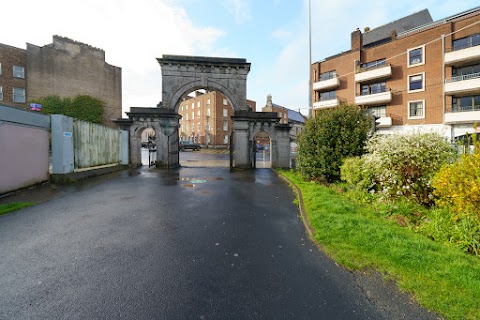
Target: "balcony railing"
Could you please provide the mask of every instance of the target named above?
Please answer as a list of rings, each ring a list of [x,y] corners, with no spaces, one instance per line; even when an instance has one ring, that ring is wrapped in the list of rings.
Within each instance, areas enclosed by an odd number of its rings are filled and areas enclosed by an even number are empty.
[[[334,76],[327,79],[321,79],[313,84],[313,89],[316,91],[320,91],[329,89],[333,89],[339,87],[340,83],[340,79],[338,77]]]
[[[445,52],[451,52],[465,49],[477,46],[480,46],[480,42],[475,41],[473,42],[472,42],[462,45],[455,46],[451,48],[446,49]]]
[[[355,81],[357,82],[361,82],[368,81],[376,79],[384,79],[389,78],[392,74],[392,69],[390,64],[380,64],[372,67],[366,68],[359,68],[356,70],[355,77]]]
[[[391,102],[392,100],[392,93],[390,89],[386,89],[384,90],[380,90],[373,92],[368,93],[363,93],[359,95],[356,95],[355,99],[355,103],[358,105],[373,105],[386,104]]]
[[[473,73],[465,75],[454,77],[445,80],[446,83],[450,83],[455,82],[468,80],[473,79],[480,78],[480,72],[476,73]]]
[[[458,107],[456,106],[452,106],[451,113],[463,112],[480,111],[480,105],[473,105],[471,106],[462,106]]]

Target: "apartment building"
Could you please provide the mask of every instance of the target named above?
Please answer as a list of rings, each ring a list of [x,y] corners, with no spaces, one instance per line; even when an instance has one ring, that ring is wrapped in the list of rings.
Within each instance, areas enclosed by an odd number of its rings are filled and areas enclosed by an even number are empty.
[[[434,22],[426,9],[374,29],[356,30],[351,34],[351,49],[318,62],[312,64],[313,94],[313,116],[324,109],[333,108],[343,103],[365,106],[367,112],[377,117],[377,129],[380,133],[434,131],[453,139],[476,131],[476,123],[480,121],[480,7],[477,7]]]
[[[0,44],[0,104],[21,107],[25,106],[27,99],[27,83],[26,76],[27,56],[25,50],[2,44]]]
[[[208,148],[228,148],[230,144],[230,134],[232,130],[232,122],[231,118],[234,114],[234,109],[230,101],[221,93],[217,91],[196,91],[193,96],[189,96],[179,105],[178,112],[182,117],[180,121],[179,134],[180,140],[192,141],[200,144]],[[251,100],[247,100],[247,105],[254,111],[256,111],[256,102]]]
[[[42,47],[27,43],[26,49],[15,48],[4,44],[0,44],[0,102],[7,105],[27,108],[30,100],[52,95],[56,95],[62,98],[72,98],[78,95],[87,95],[97,98],[105,103],[104,116],[104,123],[109,126],[117,127],[113,121],[122,116],[122,95],[121,68],[105,63],[105,51],[70,39],[58,36],[53,36],[53,42]]]

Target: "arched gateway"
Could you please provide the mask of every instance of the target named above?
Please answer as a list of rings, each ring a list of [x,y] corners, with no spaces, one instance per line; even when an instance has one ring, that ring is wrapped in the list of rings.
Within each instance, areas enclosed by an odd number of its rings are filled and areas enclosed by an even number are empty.
[[[252,167],[252,149],[254,145],[251,140],[256,131],[268,128],[275,131],[272,140],[272,146],[278,146],[272,152],[272,167],[288,167],[289,146],[288,133],[289,126],[279,124],[279,119],[275,113],[251,113],[246,103],[246,86],[247,76],[250,70],[250,64],[245,59],[164,55],[157,59],[160,65],[162,73],[162,100],[156,108],[133,108],[127,113],[130,119],[119,119],[115,122],[130,132],[130,164],[135,167],[141,164],[140,152],[141,148],[141,134],[147,128],[152,128],[156,133],[157,157],[157,166],[172,168],[179,167],[178,136],[179,117],[178,109],[182,100],[190,93],[198,89],[206,89],[219,91],[231,101],[235,111],[233,119],[233,132],[231,142],[231,166],[241,168]]]

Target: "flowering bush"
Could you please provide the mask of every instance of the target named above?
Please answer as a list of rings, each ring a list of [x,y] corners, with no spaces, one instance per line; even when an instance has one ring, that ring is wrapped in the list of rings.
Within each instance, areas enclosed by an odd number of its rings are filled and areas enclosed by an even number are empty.
[[[402,196],[425,205],[431,205],[433,202],[433,198],[431,182],[432,178],[444,163],[453,161],[455,153],[454,149],[446,139],[437,133],[414,133],[408,134],[376,135],[369,140],[367,144],[367,150],[374,159],[378,167],[375,174],[379,185],[379,191],[390,198],[396,198]]]
[[[480,218],[480,143],[476,143],[473,154],[463,154],[457,162],[443,166],[433,180],[434,193],[437,197],[436,202],[438,206],[447,208],[454,214],[453,219],[458,220],[467,217],[475,217]]]

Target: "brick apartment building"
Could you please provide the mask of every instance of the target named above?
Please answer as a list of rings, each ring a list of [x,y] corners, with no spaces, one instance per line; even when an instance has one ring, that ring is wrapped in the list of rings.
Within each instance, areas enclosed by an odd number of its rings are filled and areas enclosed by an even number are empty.
[[[19,107],[25,106],[27,99],[27,76],[26,72],[27,60],[27,56],[25,50],[9,46],[4,44],[0,44],[0,104],[4,104]]]
[[[343,103],[366,106],[368,112],[378,117],[376,130],[382,133],[418,131],[435,131],[453,139],[475,131],[474,127],[476,122],[480,122],[480,6],[434,22],[427,9],[363,33],[358,29],[351,34],[351,49],[318,62],[312,64],[313,96],[313,116],[322,109],[332,108]]]
[[[200,144],[206,147],[217,148],[228,148],[230,143],[230,134],[232,130],[232,122],[231,118],[234,114],[234,109],[230,101],[221,93],[217,91],[196,91],[193,97],[189,97],[180,103],[178,112],[182,117],[180,121],[179,134],[180,140],[192,141]],[[247,105],[254,111],[256,111],[256,102],[251,100],[247,100]]]
[[[4,44],[0,44],[0,103],[20,107],[28,108],[28,102],[35,99],[52,95],[57,95],[63,98],[72,98],[78,95],[89,95],[103,101],[105,105],[104,116],[104,123],[109,126],[117,127],[112,121],[122,116],[122,93],[121,68],[105,63],[105,51],[64,37],[53,36],[53,43],[43,46],[28,44],[26,49],[15,48]]]

